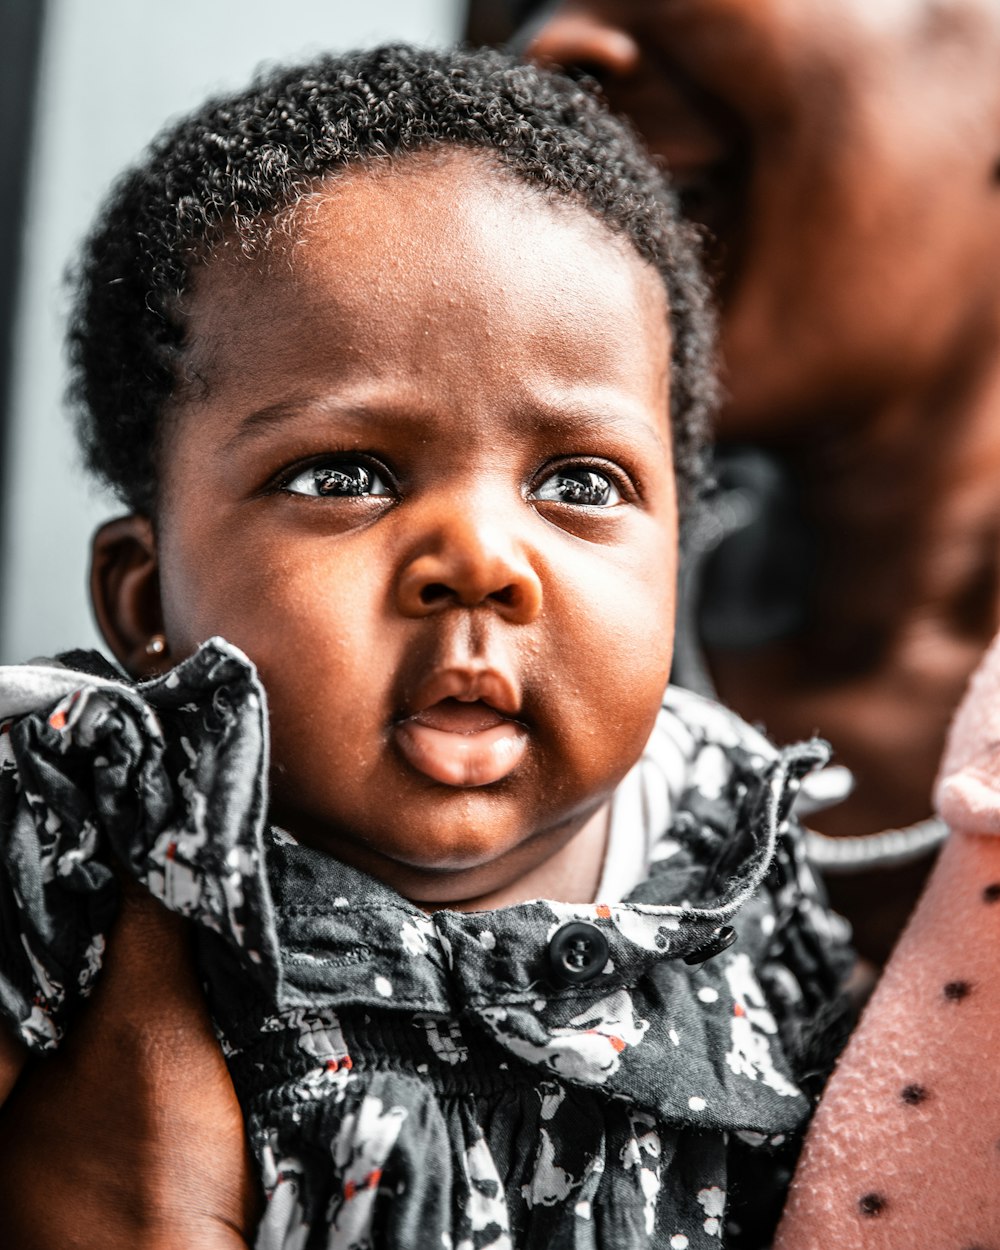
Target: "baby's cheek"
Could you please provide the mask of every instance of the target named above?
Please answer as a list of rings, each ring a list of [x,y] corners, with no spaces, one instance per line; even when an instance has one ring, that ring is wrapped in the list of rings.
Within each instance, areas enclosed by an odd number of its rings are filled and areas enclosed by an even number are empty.
[[[672,651],[670,634],[659,626],[657,618],[651,615],[646,631],[636,628],[636,617],[624,620],[608,642],[592,645],[581,641],[574,650],[579,670],[573,679],[554,683],[553,696],[567,725],[567,753],[570,758],[567,771],[576,772],[578,787],[608,791],[627,773],[641,755],[654,726],[668,681]]]
[[[618,692],[616,713],[623,723],[631,719],[655,716],[661,704],[670,675],[674,644],[674,597],[672,586],[668,588],[659,577],[654,587],[643,594],[622,593],[613,643],[603,650],[604,662],[608,669],[609,680]]]

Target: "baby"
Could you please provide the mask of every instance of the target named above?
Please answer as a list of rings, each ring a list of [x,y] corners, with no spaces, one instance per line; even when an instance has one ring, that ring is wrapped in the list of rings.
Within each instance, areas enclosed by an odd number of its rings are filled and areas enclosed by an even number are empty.
[[[693,248],[657,172],[626,129],[579,86],[489,53],[415,51],[397,46],[280,71],[180,122],[118,184],[85,253],[71,342],[88,460],[131,510],[95,536],[92,589],[98,622],[126,677],[93,654],[4,670],[0,683],[0,1007],[22,1042],[38,1052],[57,1047],[100,972],[124,873],[194,925],[199,970],[267,1200],[255,1243],[264,1250],[321,1247],[683,1247],[765,1244],[780,1206],[794,1148],[833,1056],[827,1041],[848,959],[843,930],[818,898],[790,809],[801,778],[826,758],[820,743],[780,753],[724,709],[668,686],[679,522],[698,490],[704,422],[712,401],[710,325]]]

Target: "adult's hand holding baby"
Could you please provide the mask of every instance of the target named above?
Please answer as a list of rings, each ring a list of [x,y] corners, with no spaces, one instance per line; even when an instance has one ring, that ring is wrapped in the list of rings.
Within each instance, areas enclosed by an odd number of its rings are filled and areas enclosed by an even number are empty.
[[[241,1113],[211,1025],[194,966],[187,926],[132,884],[125,887],[122,912],[109,939],[105,965],[93,995],[56,1056],[28,1065],[0,1114],[0,1245],[16,1250],[99,1250],[237,1250],[250,1244],[260,1199],[244,1136]]]
[[[1000,1086],[994,1056],[1000,1025],[1000,672],[1000,643],[997,639],[986,654],[953,721],[936,789],[937,808],[954,832],[944,848],[924,894],[829,1085],[814,1119],[774,1250],[795,1250],[832,1245],[893,1250],[925,1245],[978,1246],[1000,1241],[1000,1204],[996,1199],[1000,1162]]]

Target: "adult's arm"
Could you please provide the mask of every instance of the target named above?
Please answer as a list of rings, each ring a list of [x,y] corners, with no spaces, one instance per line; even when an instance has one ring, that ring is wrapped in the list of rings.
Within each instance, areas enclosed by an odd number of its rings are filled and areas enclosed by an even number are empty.
[[[239,1250],[250,1244],[260,1201],[244,1136],[241,1114],[219,1046],[214,1036],[192,958],[186,924],[134,887],[127,887],[119,919],[109,937],[105,965],[92,997],[55,1057],[29,1061],[0,1113],[0,1245],[17,1250],[212,1250]],[[11,1073],[22,1055],[10,1038],[0,1044],[0,1076]]]

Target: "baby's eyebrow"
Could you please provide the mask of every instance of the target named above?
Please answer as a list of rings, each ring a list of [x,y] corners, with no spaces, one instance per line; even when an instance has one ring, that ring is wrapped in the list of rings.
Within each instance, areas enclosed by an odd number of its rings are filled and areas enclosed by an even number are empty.
[[[226,442],[226,449],[230,450],[242,443],[248,441],[296,418],[300,418],[310,409],[314,409],[322,403],[315,396],[303,395],[286,399],[250,412],[240,418],[235,430]],[[323,401],[322,406],[328,409],[330,405],[328,401]]]
[[[602,404],[591,395],[584,401],[567,396],[557,403],[538,402],[536,397],[511,419],[512,425],[526,436],[564,436],[571,432],[585,437],[618,434],[632,442],[638,435],[643,441],[655,442],[658,450],[668,452],[671,444],[663,431],[640,416],[623,412],[617,403]],[[291,421],[321,414],[331,416],[335,413],[338,422],[355,421],[367,428],[371,427],[373,412],[370,402],[336,403],[330,396],[298,395],[252,411],[242,416],[225,444],[227,452]],[[398,421],[402,412],[393,417]]]
[[[623,412],[620,405],[596,406],[592,399],[579,405],[571,402],[551,407],[533,405],[531,411],[525,414],[524,421],[525,433],[564,434],[570,429],[585,435],[599,435],[617,431],[631,440],[638,434],[656,443],[659,449],[665,452],[670,449],[670,443],[661,430],[640,417]],[[664,415],[665,427],[669,417]]]

